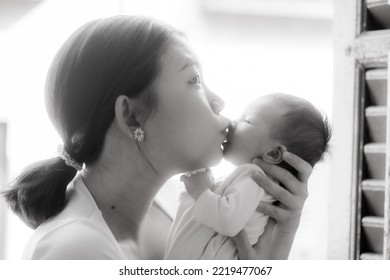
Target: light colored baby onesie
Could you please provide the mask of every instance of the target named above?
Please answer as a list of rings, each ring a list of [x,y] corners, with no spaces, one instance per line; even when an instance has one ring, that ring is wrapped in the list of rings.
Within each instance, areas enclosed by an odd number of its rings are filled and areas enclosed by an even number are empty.
[[[271,203],[275,200],[263,190],[250,176],[260,170],[259,166],[252,164],[239,165],[239,167],[223,181],[215,184],[212,190],[207,190],[196,200],[196,204],[186,191],[180,195],[180,204],[168,237],[165,255],[165,259],[237,259],[237,250],[234,241],[230,237],[235,235],[244,228],[247,232],[250,243],[255,244],[260,236],[263,232],[268,220],[268,216],[255,211],[260,201]]]

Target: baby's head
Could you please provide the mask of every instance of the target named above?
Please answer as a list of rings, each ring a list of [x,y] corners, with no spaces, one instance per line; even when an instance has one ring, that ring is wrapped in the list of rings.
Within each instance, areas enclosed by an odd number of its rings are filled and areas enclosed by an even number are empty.
[[[284,151],[287,150],[299,156],[313,166],[322,159],[324,155],[328,150],[328,145],[331,135],[331,130],[326,117],[321,114],[311,103],[305,100],[291,95],[277,93],[264,96],[256,99],[252,102],[248,106],[241,117],[236,120],[236,127],[229,132],[227,141],[224,145],[224,153],[225,159],[236,165],[247,163],[251,163],[254,158],[261,158],[268,163],[281,165],[296,174],[296,171],[283,161],[282,156]]]

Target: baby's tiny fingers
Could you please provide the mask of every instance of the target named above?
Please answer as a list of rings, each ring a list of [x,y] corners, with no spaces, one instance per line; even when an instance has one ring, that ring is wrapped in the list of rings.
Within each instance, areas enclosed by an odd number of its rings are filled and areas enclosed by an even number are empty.
[[[180,181],[184,183],[185,185],[190,179],[191,178],[185,175],[181,175],[180,177]]]

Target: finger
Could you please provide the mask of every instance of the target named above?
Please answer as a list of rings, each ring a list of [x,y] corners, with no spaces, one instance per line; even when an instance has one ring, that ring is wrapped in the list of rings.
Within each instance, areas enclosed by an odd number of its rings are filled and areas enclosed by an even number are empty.
[[[256,210],[257,211],[269,216],[277,221],[282,221],[286,220],[287,217],[289,217],[289,211],[279,206],[277,206],[263,202],[260,202]]]
[[[290,152],[287,151],[283,153],[283,159],[290,165],[295,169],[298,171],[298,178],[299,178],[301,182],[307,182],[311,174],[313,169],[312,166],[301,158]]]
[[[249,241],[248,236],[245,230],[241,230],[237,235],[233,237],[234,242],[235,241],[238,251],[238,258],[241,259],[256,259],[255,252],[251,245]]]
[[[205,173],[207,175],[211,178],[213,177],[213,173],[211,169],[210,168],[206,168]]]
[[[253,247],[254,251],[255,250],[256,254],[259,259],[269,259],[271,255],[273,230],[275,225],[275,220],[271,218],[268,221],[263,233],[259,238],[258,242]]]
[[[283,168],[279,166],[271,164],[269,164],[260,159],[256,158],[252,162],[257,165],[260,166],[263,171],[270,176],[276,179],[284,185],[287,190],[293,194],[300,194],[302,187],[301,188],[302,183],[293,175],[290,172]]]
[[[300,206],[298,199],[294,195],[284,188],[278,184],[277,184],[268,178],[264,173],[260,172],[256,172],[256,173],[252,175],[252,179],[260,186],[269,194],[277,200],[286,206],[286,207],[294,209]]]
[[[191,179],[189,178],[191,177],[185,176],[187,175],[183,175],[180,177],[180,181],[184,183],[186,186]]]

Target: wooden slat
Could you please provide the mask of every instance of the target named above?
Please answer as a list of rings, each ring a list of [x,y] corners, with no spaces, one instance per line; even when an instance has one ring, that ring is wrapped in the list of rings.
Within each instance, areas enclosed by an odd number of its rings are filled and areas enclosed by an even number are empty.
[[[361,253],[360,259],[363,260],[382,260],[383,258],[383,254],[369,253],[363,253],[362,255]]]
[[[388,106],[387,117],[387,129],[386,142],[387,146],[386,153],[386,160],[385,167],[386,165],[385,184],[385,199],[384,207],[385,211],[384,216],[384,239],[383,250],[385,259],[390,259],[390,114],[390,106],[389,108],[390,101],[388,97],[387,101],[388,101],[387,108]],[[387,96],[390,96],[390,88],[388,85],[387,90]],[[388,67],[388,78],[387,80],[389,84],[390,78],[390,72]],[[387,55],[390,56],[390,51]]]
[[[389,29],[390,27],[390,9],[389,2],[386,0],[366,0],[366,5],[371,18],[372,23],[370,24],[376,29]]]
[[[354,131],[356,140],[355,144],[356,152],[353,161],[353,166],[354,168],[353,173],[354,181],[353,179],[352,205],[352,215],[350,219],[351,227],[351,241],[352,241],[350,249],[350,258],[356,259],[361,254],[362,250],[361,242],[362,230],[361,226],[362,216],[361,210],[362,208],[362,195],[361,182],[363,179],[363,172],[362,172],[365,160],[363,141],[365,133],[364,132],[365,115],[364,113],[367,95],[365,93],[365,80],[364,78],[365,72],[361,65],[356,64],[357,83],[355,89],[357,90],[357,94],[355,96],[355,110]]]
[[[385,184],[385,180],[369,179],[362,181],[362,187],[363,195],[365,203],[365,211],[367,215],[377,216],[384,217],[384,196]]]
[[[388,5],[389,4],[389,0],[366,0],[366,5],[368,9],[375,7],[380,6]]]
[[[365,145],[364,146],[364,153],[366,161],[367,168],[368,174],[368,178],[373,179],[385,179],[385,173],[386,151],[386,144],[384,143],[369,143]]]
[[[387,106],[387,69],[379,69],[375,69],[367,70],[365,74],[366,84],[367,85],[370,104],[366,104],[372,106]]]
[[[380,67],[387,67],[387,54],[390,49],[390,30],[380,30],[374,31],[364,32],[361,36],[357,37],[352,48],[357,60],[367,68]]]
[[[385,106],[370,106],[365,109],[366,121],[367,121],[368,131],[370,138],[370,142],[380,142],[385,143],[386,139],[386,121],[387,107]]]
[[[365,239],[364,238],[365,243],[365,247],[366,251],[379,254],[383,254],[383,245],[384,240],[383,236],[384,228],[384,218],[382,217],[367,216],[362,218],[362,228]]]
[[[367,189],[380,191],[384,191],[385,186],[385,182],[384,180],[372,179],[367,179],[362,181],[362,185],[363,189]]]
[[[362,218],[362,222],[363,226],[369,227],[382,228],[383,228],[384,223],[384,219],[383,217],[371,216],[366,216]]]

